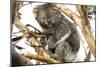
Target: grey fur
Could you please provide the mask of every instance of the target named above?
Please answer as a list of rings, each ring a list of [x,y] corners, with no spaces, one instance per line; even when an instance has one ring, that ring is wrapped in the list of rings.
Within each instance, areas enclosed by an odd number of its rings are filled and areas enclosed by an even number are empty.
[[[78,32],[75,25],[66,19],[60,12],[55,10],[48,4],[43,4],[45,5],[39,6],[37,8],[37,14],[36,19],[39,23],[43,29],[44,31],[44,33],[48,34],[52,33],[51,37],[50,35],[47,42],[48,48],[50,51],[56,55],[57,55],[58,59],[63,62],[73,62],[77,56],[78,50],[79,52],[80,44],[80,40]]]

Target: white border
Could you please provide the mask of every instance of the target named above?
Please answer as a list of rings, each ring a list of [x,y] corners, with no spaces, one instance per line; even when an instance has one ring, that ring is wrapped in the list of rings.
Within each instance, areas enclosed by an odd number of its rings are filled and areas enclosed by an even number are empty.
[[[67,3],[72,4],[70,3],[75,4],[81,4],[79,3],[84,4],[92,5],[96,4],[96,1],[95,0],[23,0],[25,1],[36,1],[40,2],[38,1],[43,2],[51,2],[55,3],[53,2],[58,3]],[[20,0],[22,1],[24,1],[22,0]]]
[[[10,1],[8,0],[0,0],[0,67],[9,66],[10,64]]]

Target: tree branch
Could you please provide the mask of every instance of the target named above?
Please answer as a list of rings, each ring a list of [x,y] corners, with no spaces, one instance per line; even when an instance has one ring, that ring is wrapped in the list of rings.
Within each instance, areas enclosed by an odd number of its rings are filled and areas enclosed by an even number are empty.
[[[87,23],[89,23],[87,20],[86,15],[84,11],[83,6],[79,5],[76,6],[78,11],[80,14],[81,23],[83,28],[83,33],[85,37],[89,47],[91,51],[89,52],[93,52],[92,53],[94,56],[95,58],[95,51],[96,53],[95,48],[95,41],[93,37],[91,32],[90,31]]]
[[[23,54],[22,52],[22,55],[28,58],[37,60],[48,63],[49,64],[56,64],[54,63],[58,64],[56,63],[62,63],[60,61],[52,59],[52,58],[45,57],[37,55],[32,54],[28,52],[24,52]]]

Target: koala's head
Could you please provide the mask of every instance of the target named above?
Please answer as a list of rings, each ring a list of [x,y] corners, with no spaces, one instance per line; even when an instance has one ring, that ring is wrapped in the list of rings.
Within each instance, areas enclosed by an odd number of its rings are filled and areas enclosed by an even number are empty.
[[[55,27],[55,25],[59,22],[61,17],[61,13],[55,10],[48,4],[43,4],[45,5],[38,6],[37,9],[37,14],[36,19],[39,23],[41,27],[42,26],[44,28],[50,28]]]

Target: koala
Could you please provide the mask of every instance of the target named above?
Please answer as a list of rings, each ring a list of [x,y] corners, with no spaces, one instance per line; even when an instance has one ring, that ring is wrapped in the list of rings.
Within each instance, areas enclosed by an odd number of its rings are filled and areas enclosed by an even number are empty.
[[[40,25],[43,29],[43,33],[47,34],[51,34],[48,38],[47,42],[48,48],[49,51],[57,56],[57,59],[61,61],[62,62],[73,62],[77,56],[78,50],[79,52],[80,44],[80,39],[76,26],[67,19],[65,17],[63,14],[60,14],[62,13],[54,9],[49,5],[51,4],[45,4],[37,7],[37,12],[36,19]]]

